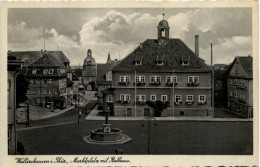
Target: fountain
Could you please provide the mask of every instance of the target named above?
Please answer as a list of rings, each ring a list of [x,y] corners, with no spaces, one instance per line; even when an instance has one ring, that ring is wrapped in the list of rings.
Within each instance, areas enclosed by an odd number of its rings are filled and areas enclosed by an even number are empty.
[[[106,111],[105,112],[105,123],[102,128],[94,129],[96,130],[91,130],[90,135],[84,137],[83,140],[88,143],[93,144],[109,145],[110,144],[122,144],[131,140],[131,138],[126,135],[125,136],[119,128],[111,128],[111,124],[108,124],[108,115],[110,111],[108,110]]]

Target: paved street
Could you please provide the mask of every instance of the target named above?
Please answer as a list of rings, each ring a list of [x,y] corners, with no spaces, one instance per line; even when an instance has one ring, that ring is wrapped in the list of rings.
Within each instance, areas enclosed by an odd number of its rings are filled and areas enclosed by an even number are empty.
[[[151,154],[210,154],[214,155],[219,154],[236,154],[252,154],[253,142],[253,134],[252,130],[253,122],[227,122],[187,121],[159,121],[156,126],[151,125],[150,150]],[[91,130],[100,127],[104,121],[92,121],[83,119],[78,127],[77,122],[68,124],[24,130],[18,130],[18,141],[21,141],[24,145],[27,154],[115,154],[115,148],[119,145],[110,145],[106,146],[102,145],[94,145],[88,144],[83,141],[83,137],[87,136]],[[147,154],[148,139],[147,136],[147,121],[142,128],[142,121],[109,121],[113,127],[121,128],[122,132],[132,138],[132,141],[119,146],[124,149],[124,154]]]

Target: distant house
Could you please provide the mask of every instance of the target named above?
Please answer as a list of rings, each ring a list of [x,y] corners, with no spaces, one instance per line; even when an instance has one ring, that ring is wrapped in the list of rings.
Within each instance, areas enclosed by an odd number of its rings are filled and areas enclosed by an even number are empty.
[[[253,65],[253,60],[251,56],[247,56],[249,57],[236,57],[231,65],[228,77],[227,88],[228,86],[228,107],[230,112],[245,118],[252,118],[253,116],[253,70],[252,63]]]
[[[73,92],[72,89],[73,84],[72,79],[72,72],[69,66],[69,62],[67,58],[64,58],[65,54],[54,54],[53,52],[49,52],[45,51],[46,52],[42,52],[42,57],[39,58],[34,62],[27,66],[26,77],[30,82],[29,89],[27,93],[27,96],[31,105],[37,105],[45,107],[49,107],[50,103],[54,103],[55,107],[62,109],[66,107],[71,105]]]
[[[230,67],[230,66],[222,64],[217,64],[215,65],[214,66],[214,106],[216,107],[220,106],[223,107],[227,107],[227,79]]]
[[[21,68],[21,64],[25,62],[21,61],[22,60],[8,53],[8,74],[7,87],[8,85],[7,92],[7,98],[8,112],[7,116],[8,116],[8,154],[15,155],[17,151],[16,132],[16,95],[15,97],[16,91],[16,76],[18,72]]]

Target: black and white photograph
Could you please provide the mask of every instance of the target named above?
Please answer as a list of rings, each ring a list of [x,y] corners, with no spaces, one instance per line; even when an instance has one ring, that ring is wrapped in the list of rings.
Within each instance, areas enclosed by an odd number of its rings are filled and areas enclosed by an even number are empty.
[[[7,143],[6,151],[9,156],[70,155],[115,155],[110,161],[124,161],[121,156],[130,155],[197,155],[252,156],[256,154],[254,138],[260,133],[254,129],[254,121],[258,120],[258,109],[256,105],[255,87],[258,92],[258,78],[253,78],[258,71],[258,65],[254,68],[254,61],[258,61],[258,57],[253,50],[253,26],[253,11],[251,7],[216,7],[212,8],[198,7],[126,7],[84,7],[79,8],[69,7],[54,8],[50,7],[11,7],[7,9],[7,45],[6,52],[0,57],[6,57],[7,74],[6,78],[7,86],[6,100],[7,112],[6,138],[0,137]],[[20,158],[21,163],[33,163],[33,158]],[[71,159],[76,162],[91,160],[88,158]]]

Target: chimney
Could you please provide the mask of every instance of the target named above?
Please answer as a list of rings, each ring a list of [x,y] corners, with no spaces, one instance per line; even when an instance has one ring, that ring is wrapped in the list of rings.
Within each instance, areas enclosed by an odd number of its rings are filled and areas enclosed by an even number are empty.
[[[199,35],[195,35],[195,55],[199,57]]]

